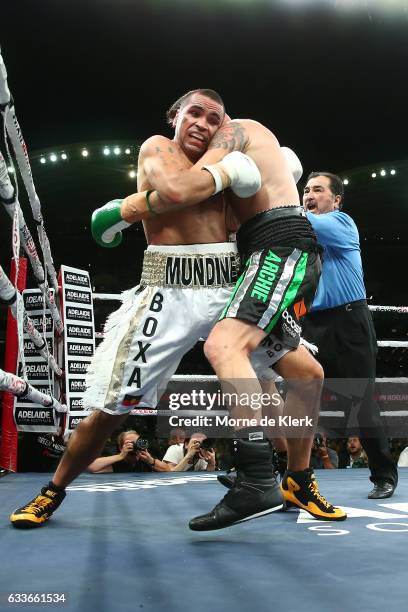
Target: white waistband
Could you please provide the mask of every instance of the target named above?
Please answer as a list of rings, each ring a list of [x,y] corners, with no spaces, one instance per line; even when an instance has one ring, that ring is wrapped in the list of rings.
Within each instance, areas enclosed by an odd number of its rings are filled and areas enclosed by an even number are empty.
[[[146,252],[183,255],[197,254],[200,255],[212,254],[233,253],[237,253],[237,247],[235,242],[223,242],[221,243],[211,243],[187,245],[149,245]]]

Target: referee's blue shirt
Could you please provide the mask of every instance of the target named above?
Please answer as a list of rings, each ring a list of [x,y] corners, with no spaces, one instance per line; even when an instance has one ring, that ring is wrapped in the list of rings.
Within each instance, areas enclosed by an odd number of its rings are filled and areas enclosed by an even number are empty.
[[[314,311],[332,308],[366,298],[360,249],[359,234],[355,223],[349,215],[337,210],[332,212],[316,215],[312,213],[306,213],[309,220],[317,236],[318,242],[324,247],[322,272],[311,310]]]

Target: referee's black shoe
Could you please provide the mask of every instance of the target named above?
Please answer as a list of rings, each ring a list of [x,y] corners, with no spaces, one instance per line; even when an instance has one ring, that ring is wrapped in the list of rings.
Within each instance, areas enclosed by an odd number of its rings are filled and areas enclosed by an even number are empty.
[[[391,480],[383,479],[374,482],[374,487],[368,495],[368,499],[384,499],[388,498],[392,496],[395,490],[396,486]]]
[[[223,528],[266,515],[281,509],[284,503],[283,496],[275,476],[272,470],[270,444],[266,441],[252,441],[238,440],[234,442],[237,451],[235,464],[237,468],[236,482],[220,502],[209,512],[191,519],[189,526],[193,531],[204,531],[215,530]]]

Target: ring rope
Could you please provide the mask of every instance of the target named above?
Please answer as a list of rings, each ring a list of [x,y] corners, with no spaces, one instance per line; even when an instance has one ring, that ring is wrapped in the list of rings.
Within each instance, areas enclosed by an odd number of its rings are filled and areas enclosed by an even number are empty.
[[[408,348],[408,341],[401,341],[387,340],[377,341],[378,346],[381,347]]]
[[[186,375],[174,375],[170,378],[172,382],[217,382],[218,380],[217,375],[199,375],[190,374]],[[378,383],[408,383],[408,377],[378,377],[374,380]],[[277,380],[283,380],[280,376]]]
[[[13,374],[5,372],[0,368],[0,389],[11,393],[20,398],[26,398],[32,402],[41,404],[45,407],[52,407],[56,412],[63,413],[67,412],[67,405],[61,404],[53,397],[43,393],[37,389],[31,386],[28,382]]]
[[[369,311],[380,312],[391,312],[401,314],[408,314],[408,306],[396,306],[374,305],[368,305]],[[122,294],[105,293],[101,293],[95,292],[93,295],[93,299],[102,301],[107,300],[115,300],[122,301]]]
[[[18,216],[19,235],[25,251],[30,261],[33,271],[35,277],[54,321],[57,334],[61,335],[63,331],[63,324],[53,296],[50,291],[45,275],[35,244],[20,207],[16,191],[12,185],[4,158],[0,151],[0,197],[9,215],[14,218],[17,208]]]
[[[35,189],[26,145],[15,112],[14,105],[7,82],[7,74],[4,62],[0,51],[0,109],[3,116],[5,128],[10,139],[17,162],[28,196],[34,219],[37,225],[37,229],[39,241],[41,247],[52,286],[57,294],[58,290],[58,283],[48,238],[45,230],[43,217],[41,210],[41,204]]]
[[[66,412],[67,408],[61,410],[61,405],[52,395],[50,375],[48,378],[49,395],[44,394],[30,385],[27,380],[26,366],[24,352],[24,331],[26,331],[34,344],[39,349],[49,368],[53,369],[57,376],[61,376],[62,371],[58,366],[53,356],[49,354],[47,341],[41,337],[34,324],[25,311],[23,297],[17,289],[17,282],[19,275],[20,247],[20,238],[28,255],[43,296],[43,332],[45,336],[45,308],[47,302],[58,334],[62,334],[63,328],[61,318],[48,285],[44,270],[46,269],[56,296],[58,296],[58,283],[51,252],[49,240],[45,230],[40,201],[36,193],[26,146],[14,109],[14,104],[8,86],[6,69],[0,52],[0,111],[3,117],[4,133],[4,142],[10,165],[14,168],[8,143],[10,141],[28,196],[37,230],[39,242],[44,260],[42,266],[31,235],[25,222],[18,199],[18,183],[16,179],[15,188],[10,179],[7,166],[2,155],[0,161],[0,196],[13,220],[12,239],[12,247],[15,266],[15,288],[3,272],[2,290],[8,295],[6,299],[17,322],[17,337],[23,378],[1,371],[1,381],[5,389],[16,395],[54,408],[58,412]]]
[[[24,329],[42,356],[47,362],[49,367],[53,370],[57,377],[61,377],[63,372],[52,355],[47,351],[48,346],[46,341],[40,334],[36,328],[32,320],[24,310],[23,319],[23,325]],[[19,315],[16,305],[18,294],[22,300],[22,297],[9,280],[2,267],[0,265],[0,300],[6,303],[10,306],[13,315],[16,320]]]

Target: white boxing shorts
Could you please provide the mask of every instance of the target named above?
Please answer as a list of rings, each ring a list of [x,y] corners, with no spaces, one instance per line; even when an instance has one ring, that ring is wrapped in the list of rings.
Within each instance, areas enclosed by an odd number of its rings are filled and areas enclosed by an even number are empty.
[[[124,293],[121,307],[109,316],[104,328],[105,336],[103,341],[98,347],[88,370],[86,381],[87,388],[83,398],[84,410],[100,409],[111,414],[126,414],[136,407],[155,408],[160,398],[158,388],[162,392],[175,372],[183,356],[202,338],[206,338],[218,319],[228,300],[237,279],[239,261],[235,242],[209,244],[158,246],[149,246],[145,252],[140,285]],[[261,347],[253,354],[253,363],[258,375],[268,369],[289,350],[281,347],[281,352]]]

